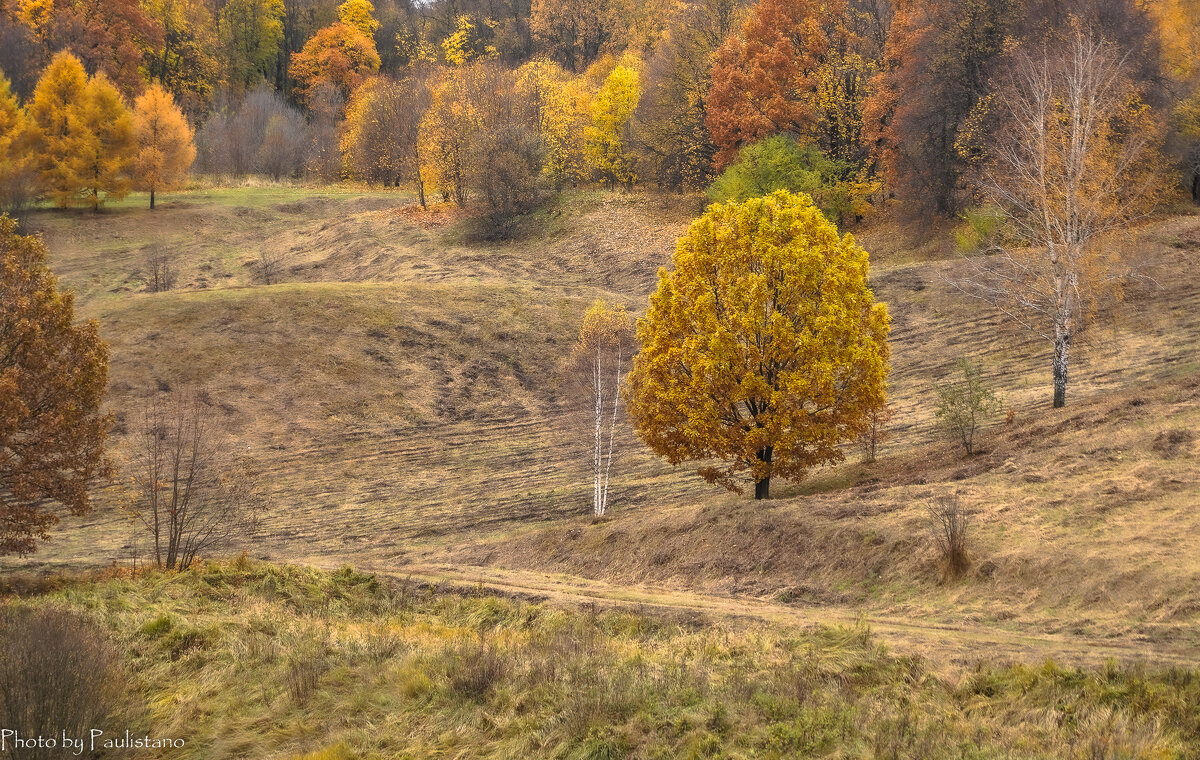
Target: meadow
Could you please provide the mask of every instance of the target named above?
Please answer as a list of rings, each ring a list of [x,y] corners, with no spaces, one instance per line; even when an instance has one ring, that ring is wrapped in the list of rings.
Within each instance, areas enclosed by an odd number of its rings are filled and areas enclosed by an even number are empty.
[[[52,267],[112,347],[109,402],[119,463],[150,396],[167,389],[202,386],[230,439],[260,463],[276,504],[256,535],[231,548],[254,558],[171,576],[143,571],[147,541],[121,507],[121,483],[97,491],[92,516],[66,519],[38,555],[0,560],[11,586],[35,605],[63,603],[97,620],[127,652],[144,725],[193,736],[195,757],[520,757],[1190,757],[1197,753],[1195,665],[1200,658],[1200,482],[1194,466],[1200,392],[1200,295],[1193,254],[1200,249],[1200,218],[1181,212],[1146,225],[1123,239],[1141,275],[1087,334],[1064,409],[1050,409],[1049,349],[958,292],[951,283],[962,266],[947,229],[905,230],[881,218],[851,230],[871,254],[871,287],[892,311],[892,433],[873,464],[849,446],[845,462],[781,487],[766,504],[723,492],[655,457],[622,427],[608,518],[591,519],[587,415],[563,370],[585,309],[598,298],[641,311],[679,235],[704,206],[693,196],[572,190],[523,218],[499,241],[460,211],[417,212],[402,191],[258,184],[197,188],[163,199],[152,213],[137,194],[99,214],[37,210],[26,221],[50,247]],[[978,359],[1006,409],[984,430],[979,453],[968,458],[935,427],[933,385],[963,355]],[[928,506],[954,492],[975,512],[968,574],[947,579],[930,535]],[[168,251],[176,284],[150,293],[147,260]]]

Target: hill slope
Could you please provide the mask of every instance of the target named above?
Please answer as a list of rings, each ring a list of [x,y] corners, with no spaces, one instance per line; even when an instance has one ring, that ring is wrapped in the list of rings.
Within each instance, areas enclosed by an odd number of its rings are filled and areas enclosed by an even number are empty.
[[[558,371],[585,308],[599,297],[641,308],[679,233],[699,208],[695,200],[653,195],[573,194],[521,223],[521,238],[507,243],[471,243],[472,226],[447,214],[416,215],[398,194],[246,188],[189,193],[151,213],[131,201],[105,215],[39,213],[31,221],[47,235],[54,269],[79,293],[82,315],[98,317],[113,350],[111,406],[127,429],[154,389],[190,382],[207,387],[233,436],[265,463],[279,503],[254,553],[319,564],[351,562],[397,572],[408,562],[499,566],[593,577],[949,621],[962,617],[1014,629],[1195,643],[1199,480],[1195,474],[1200,293],[1192,252],[1200,249],[1200,219],[1169,218],[1138,233],[1138,261],[1156,277],[1128,290],[1126,303],[1080,352],[1065,411],[1049,409],[1049,351],[947,285],[960,263],[927,245],[920,253],[899,243],[892,227],[857,231],[873,258],[872,285],[892,310],[895,434],[875,467],[851,462],[782,488],[768,506],[714,492],[686,469],[665,466],[624,431],[614,484],[615,519],[594,526],[586,519],[589,488],[585,429]],[[989,380],[1005,397],[1014,421],[989,433],[980,456],[964,461],[934,430],[931,382],[963,355],[982,357]],[[926,531],[925,509],[931,499],[954,489],[977,510],[974,575],[964,583],[941,585]],[[104,563],[127,556],[133,527],[102,493],[95,517],[67,524],[35,564]],[[145,293],[145,255],[154,242],[175,254],[180,287],[164,293]],[[264,283],[262,259],[280,260],[274,284]]]

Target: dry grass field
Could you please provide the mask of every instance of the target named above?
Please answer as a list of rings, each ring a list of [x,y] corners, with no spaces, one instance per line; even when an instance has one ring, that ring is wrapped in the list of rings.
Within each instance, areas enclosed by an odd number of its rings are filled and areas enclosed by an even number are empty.
[[[1140,229],[1126,244],[1147,278],[1128,289],[1124,303],[1095,327],[1077,356],[1066,410],[1050,409],[1049,351],[948,285],[960,265],[940,234],[918,245],[883,223],[854,232],[873,255],[872,284],[892,312],[894,432],[876,465],[862,464],[858,453],[798,484],[781,484],[766,505],[722,493],[651,455],[625,430],[614,474],[612,518],[591,522],[586,429],[560,371],[583,312],[598,297],[641,309],[679,234],[701,207],[696,199],[650,194],[572,193],[524,220],[508,242],[481,242],[471,222],[448,212],[416,213],[403,193],[276,187],[193,190],[166,200],[152,213],[136,196],[100,215],[43,211],[29,218],[51,248],[53,268],[77,294],[80,314],[98,319],[112,350],[110,405],[118,421],[117,449],[151,393],[183,384],[207,388],[215,415],[267,471],[277,505],[250,551],[255,557],[331,567],[347,564],[392,574],[445,575],[545,596],[545,578],[568,577],[581,588],[657,588],[665,605],[679,592],[720,600],[723,611],[767,607],[800,616],[910,621],[933,628],[990,629],[1010,637],[1005,653],[1037,662],[1046,653],[1086,655],[1089,645],[1152,660],[1200,663],[1200,480],[1193,441],[1200,430],[1200,217],[1177,215]],[[981,453],[966,460],[935,430],[932,382],[963,356],[977,357],[1013,417],[986,430]],[[100,493],[92,517],[66,520],[45,551],[8,567],[47,569],[126,562],[135,530],[110,490]],[[956,491],[976,513],[971,572],[962,581],[941,581],[925,512],[935,497]],[[154,246],[172,253],[179,282],[167,292],[146,292],[146,259]],[[277,268],[268,285],[263,261]],[[618,604],[620,594],[594,595]]]

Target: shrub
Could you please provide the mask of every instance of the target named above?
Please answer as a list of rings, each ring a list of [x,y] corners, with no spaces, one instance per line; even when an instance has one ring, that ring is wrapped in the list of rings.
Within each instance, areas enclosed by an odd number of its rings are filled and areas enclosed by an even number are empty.
[[[152,245],[147,251],[145,263],[147,288],[149,292],[154,293],[168,291],[174,288],[176,283],[178,274],[173,253],[162,245]]]
[[[1005,221],[1005,217],[1001,209],[994,206],[982,206],[968,209],[962,217],[962,223],[954,233],[957,248],[963,253],[976,253],[994,249],[999,243]]]
[[[962,507],[958,493],[938,498],[933,505],[929,507],[931,529],[936,543],[940,551],[945,577],[949,579],[956,579],[962,576],[970,566],[968,552],[968,535],[972,522],[972,513]]]
[[[790,136],[776,135],[747,146],[739,152],[737,161],[716,178],[708,190],[709,197],[716,202],[734,201],[743,202],[749,199],[768,195],[779,190],[808,194],[826,217],[838,224],[851,216],[862,217],[870,208],[868,197],[872,188],[865,184],[854,181],[852,168],[849,164],[828,158],[815,146],[799,143]]]
[[[117,652],[96,625],[68,611],[56,608],[30,609],[5,605],[0,611],[0,726],[14,730],[22,737],[83,736],[92,728],[107,730],[128,707],[126,682]],[[61,756],[61,749],[14,748],[9,744],[9,758],[31,760]]]
[[[286,680],[289,694],[297,704],[304,704],[317,689],[321,677],[325,672],[328,666],[326,660],[317,653],[294,653],[288,658]]]
[[[957,361],[958,377],[933,383],[938,398],[936,414],[939,423],[948,436],[959,441],[968,457],[975,452],[975,438],[980,427],[997,414],[1001,406],[1001,401],[985,383],[979,367],[966,358]]]
[[[486,697],[493,687],[503,679],[508,669],[507,664],[498,654],[494,648],[481,638],[479,642],[474,642],[460,646],[453,652],[450,685],[453,691],[462,698],[478,701]]]

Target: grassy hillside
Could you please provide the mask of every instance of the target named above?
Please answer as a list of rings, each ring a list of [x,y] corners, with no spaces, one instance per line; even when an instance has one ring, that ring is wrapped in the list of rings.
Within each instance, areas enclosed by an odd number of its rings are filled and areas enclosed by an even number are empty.
[[[176,197],[151,214],[136,197],[103,215],[41,212],[30,219],[52,248],[52,267],[78,292],[82,314],[99,318],[113,351],[111,407],[127,430],[150,393],[182,383],[204,384],[232,435],[265,465],[279,505],[250,551],[269,559],[401,571],[411,563],[572,574],[619,584],[649,584],[732,597],[954,624],[966,621],[1005,630],[1137,643],[1148,652],[1200,653],[1199,479],[1194,466],[1200,377],[1200,287],[1194,253],[1200,249],[1200,217],[1178,216],[1149,225],[1125,241],[1142,276],[1078,351],[1066,410],[1050,410],[1049,350],[956,292],[949,283],[961,265],[938,233],[919,243],[884,222],[855,231],[872,255],[872,286],[892,312],[894,433],[875,466],[849,461],[782,488],[766,506],[724,494],[651,456],[625,429],[614,474],[614,518],[591,524],[585,427],[559,371],[586,306],[599,297],[641,308],[678,235],[700,208],[693,198],[577,192],[522,220],[510,242],[483,242],[477,225],[450,212],[416,213],[402,194],[268,187],[197,191]],[[932,382],[964,354],[979,358],[1013,418],[986,431],[980,455],[965,460],[934,428]],[[26,565],[97,564],[126,558],[134,526],[114,511],[115,495],[100,493],[95,516],[67,523],[50,546]],[[943,584],[927,529],[926,506],[954,490],[977,512],[969,578]],[[145,293],[145,256],[154,241],[175,253],[180,285],[167,293]],[[282,262],[273,284],[263,282],[262,254]]]
[[[561,607],[438,589],[344,570],[330,573],[244,562],[206,565],[189,572],[60,581],[61,588],[27,596],[18,605],[64,607],[97,621],[112,637],[130,674],[134,734],[185,739],[185,748],[168,751],[171,758],[285,758],[315,760],[383,758],[793,758],[1031,759],[1184,758],[1200,753],[1200,681],[1192,671],[1133,671],[1112,665],[1092,671],[1043,666],[985,666],[953,678],[940,677],[918,658],[893,655],[862,627],[785,627]]]

